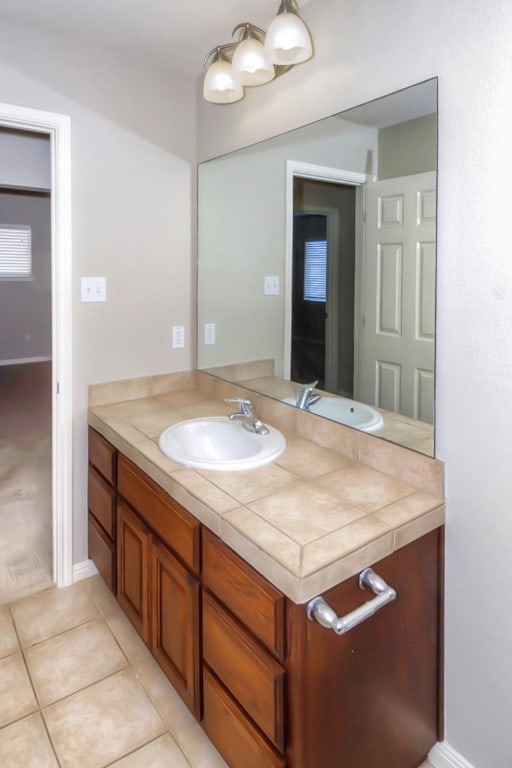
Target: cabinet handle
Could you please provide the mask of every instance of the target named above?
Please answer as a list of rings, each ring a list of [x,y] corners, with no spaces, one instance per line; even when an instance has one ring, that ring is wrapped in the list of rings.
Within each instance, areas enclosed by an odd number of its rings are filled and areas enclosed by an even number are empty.
[[[375,572],[371,568],[367,568],[359,575],[359,585],[361,589],[369,589],[377,596],[342,617],[338,617],[335,612],[321,596],[313,598],[307,605],[307,615],[309,620],[318,622],[321,626],[333,630],[336,634],[340,635],[345,633],[373,615],[379,609],[396,598],[396,591],[391,587]]]

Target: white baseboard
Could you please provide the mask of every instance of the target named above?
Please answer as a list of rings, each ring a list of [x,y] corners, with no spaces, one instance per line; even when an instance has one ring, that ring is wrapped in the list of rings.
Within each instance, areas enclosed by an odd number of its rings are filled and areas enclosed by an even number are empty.
[[[435,768],[476,768],[470,763],[452,747],[445,741],[436,743],[429,754],[429,760]]]
[[[99,572],[98,571],[92,560],[89,559],[84,561],[73,566],[73,583],[77,582],[95,575]]]
[[[51,357],[47,356],[40,357],[20,358],[4,360],[0,360],[0,366],[9,366],[19,364],[33,363],[40,362],[46,362],[51,360]]]

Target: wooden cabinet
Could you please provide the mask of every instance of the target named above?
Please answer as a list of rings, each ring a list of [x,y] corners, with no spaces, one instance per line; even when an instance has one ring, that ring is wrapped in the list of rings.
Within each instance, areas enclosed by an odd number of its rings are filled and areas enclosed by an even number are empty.
[[[439,554],[442,542],[442,530],[434,531],[375,564],[374,568],[397,592],[397,599],[341,637],[307,618],[306,606],[278,600],[280,593],[211,533],[203,530],[203,643],[204,729],[232,768],[253,764],[262,768],[283,764],[291,768],[362,768],[418,768],[438,738],[440,683],[440,611],[441,581]],[[361,590],[356,575],[322,595],[340,617],[350,612],[374,596]]]
[[[115,593],[122,608],[189,708],[199,719],[201,706],[200,692],[201,680],[200,655],[200,588],[197,576],[200,568],[200,524],[128,459],[121,454],[93,429],[89,429],[89,467],[88,490],[89,520],[89,555],[106,582]]]
[[[244,627],[225,611],[217,601],[205,592],[203,599],[203,659],[265,735],[279,750],[284,751],[284,686],[285,670],[264,648],[245,631]]]
[[[372,566],[397,591],[397,599],[341,637],[307,618],[306,605],[294,604],[150,479],[134,463],[93,438],[90,471],[90,550],[101,563],[99,551],[111,541],[113,562],[117,562],[117,599],[186,704],[232,768],[418,768],[440,734],[441,576],[442,529],[431,532]],[[360,589],[357,574],[321,595],[340,617],[374,596]]]
[[[285,596],[209,531],[203,528],[202,534],[203,556],[202,579],[204,585],[231,611],[268,650],[280,659],[284,658],[285,646]]]
[[[117,599],[132,623],[146,644],[150,644],[151,635],[150,620],[150,559],[152,539],[150,531],[137,514],[136,515],[121,498],[118,502],[117,517],[117,561],[118,565],[117,580]]]
[[[225,689],[210,671],[205,666],[203,679],[204,691],[204,708],[203,727],[226,761],[231,768],[285,768],[286,764],[284,757],[275,751]]]
[[[89,556],[111,590],[115,593],[116,589],[116,492],[117,450],[94,430],[89,427],[88,508],[89,521],[88,534],[88,548]]]
[[[184,568],[165,546],[157,541],[152,545],[151,560],[152,595],[151,618],[152,633],[151,646],[154,656],[190,710],[199,718],[200,714],[199,591],[199,583],[195,577]]]

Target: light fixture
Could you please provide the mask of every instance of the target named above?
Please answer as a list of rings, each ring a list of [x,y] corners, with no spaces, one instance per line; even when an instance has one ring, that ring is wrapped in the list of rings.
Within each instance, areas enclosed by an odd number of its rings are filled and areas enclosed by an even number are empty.
[[[232,59],[233,74],[242,85],[254,86],[263,84],[275,78],[275,71],[268,52],[261,41],[261,39],[265,40],[265,34],[263,30],[249,23],[243,23],[234,28],[233,34],[240,29],[244,30],[239,43],[235,48]]]
[[[219,46],[211,50],[205,59],[205,65],[209,58],[213,55],[213,60],[206,73],[203,84],[203,97],[208,101],[221,104],[229,103],[233,103],[241,99],[244,96],[242,84],[234,78],[231,63],[225,56],[224,49],[228,46]]]
[[[291,0],[282,0],[277,16],[271,23],[266,35],[265,46],[273,63],[280,65],[296,65],[309,59],[312,55],[312,43],[309,31],[294,7]]]
[[[233,103],[240,100],[244,94],[244,87],[261,85],[288,71],[292,66],[305,61],[311,57],[313,52],[311,39],[308,29],[299,16],[296,7],[296,0],[282,0],[276,17],[272,22],[267,32],[248,22],[238,24],[234,29],[232,35],[240,32],[239,41],[216,46],[206,55],[203,65],[208,68],[205,75],[203,87],[203,96],[208,102],[220,104]]]

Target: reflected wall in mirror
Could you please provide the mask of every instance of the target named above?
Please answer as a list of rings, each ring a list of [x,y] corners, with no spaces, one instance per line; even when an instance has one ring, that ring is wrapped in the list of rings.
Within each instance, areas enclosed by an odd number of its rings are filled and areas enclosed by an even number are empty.
[[[437,81],[433,79],[298,129],[199,165],[198,177],[198,368],[251,389],[433,456],[437,141]],[[316,383],[306,398],[304,385]]]

